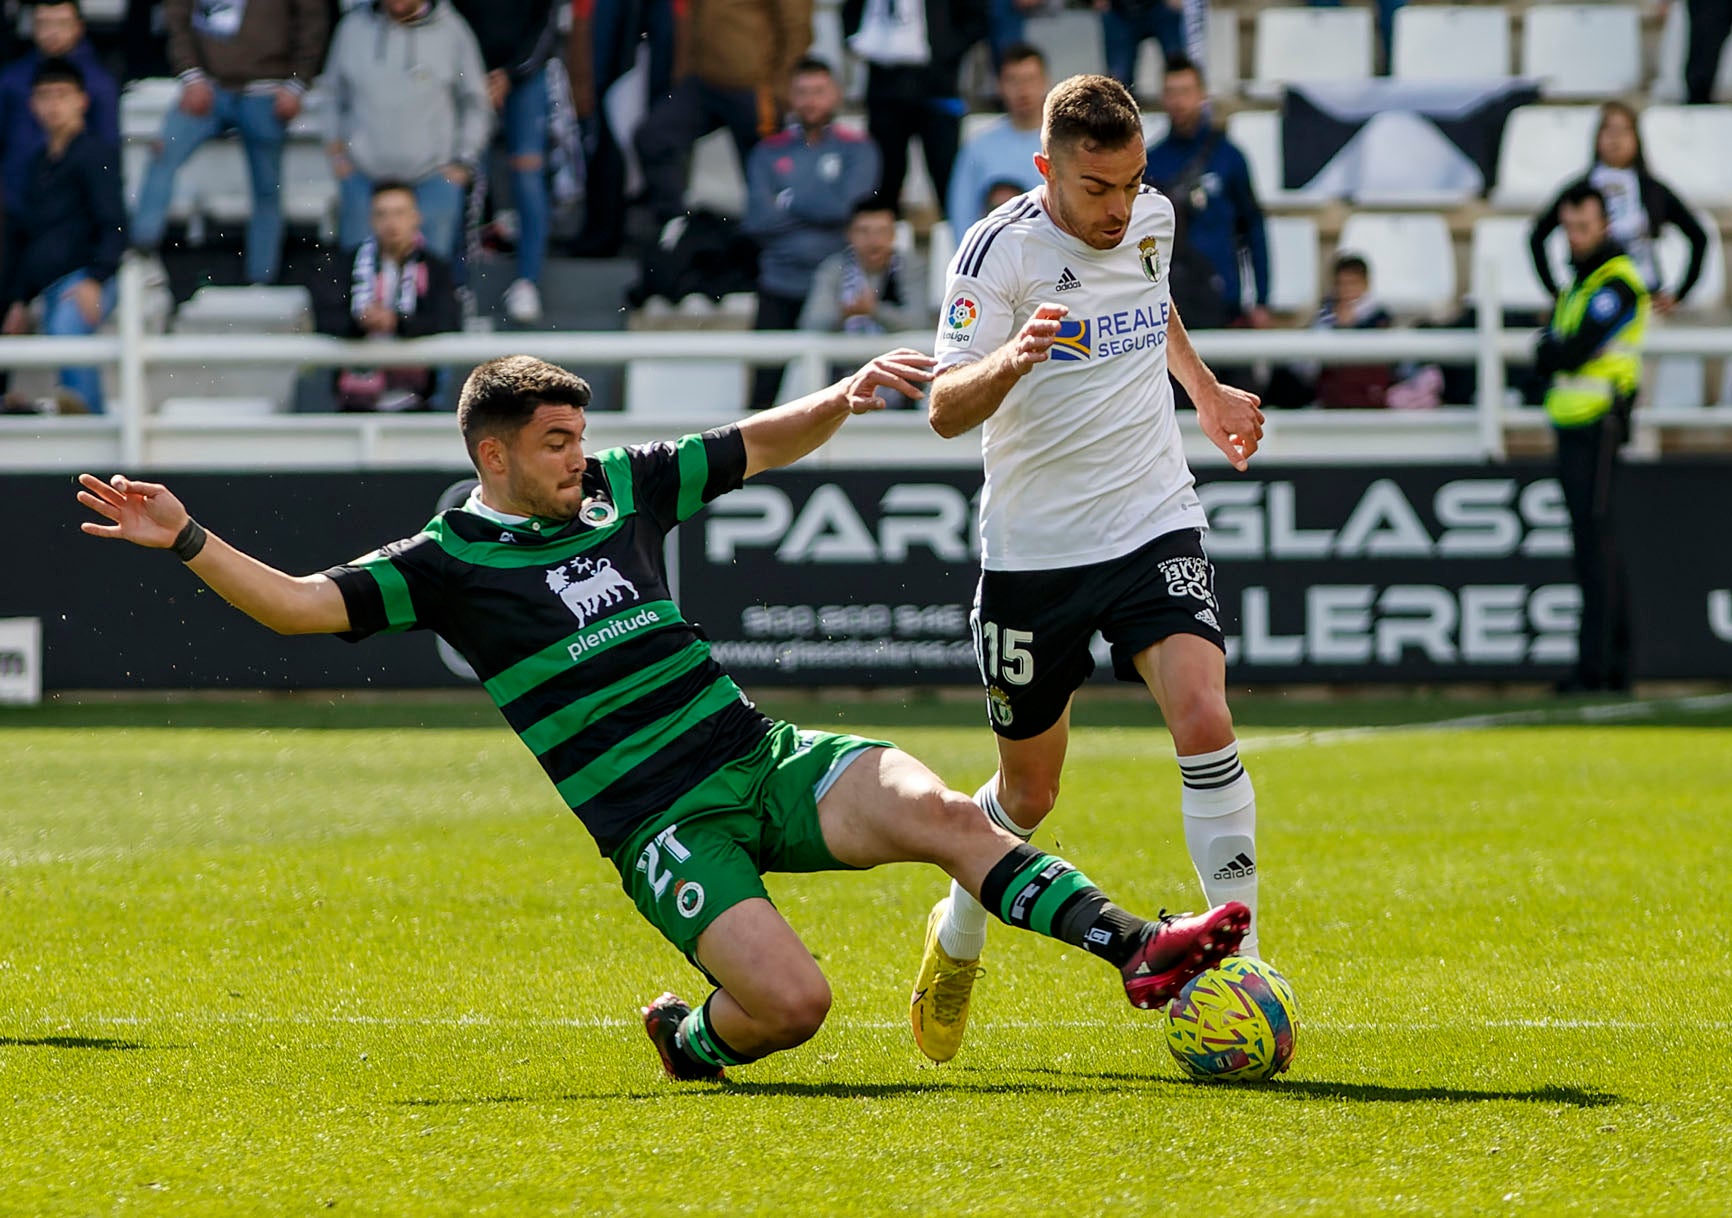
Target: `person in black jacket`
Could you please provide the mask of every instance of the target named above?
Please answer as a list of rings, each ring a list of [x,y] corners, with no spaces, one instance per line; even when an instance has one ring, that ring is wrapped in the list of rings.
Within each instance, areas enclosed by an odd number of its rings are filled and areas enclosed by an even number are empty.
[[[1565,197],[1583,186],[1593,186],[1605,200],[1611,239],[1621,246],[1638,267],[1652,292],[1652,308],[1661,316],[1667,315],[1690,293],[1700,277],[1708,244],[1706,232],[1682,200],[1666,185],[1647,171],[1634,111],[1624,103],[1613,101],[1603,105],[1595,142],[1593,164],[1586,175],[1567,184],[1554,201],[1537,217],[1530,238],[1531,255],[1540,281],[1554,298],[1561,291],[1546,256],[1545,241],[1560,224],[1560,206]],[[1690,255],[1684,274],[1674,290],[1663,287],[1657,256],[1657,238],[1667,224],[1676,226],[1690,244]]]
[[[533,324],[541,320],[542,308],[538,285],[545,259],[551,222],[545,163],[550,107],[547,65],[554,52],[557,34],[552,18],[552,0],[455,0],[455,7],[474,31],[486,69],[489,98],[500,117],[499,129],[506,142],[519,227],[517,247],[518,274],[507,289],[503,303],[509,319],[520,324]]]
[[[371,218],[372,234],[314,293],[315,318],[319,331],[341,337],[379,339],[412,338],[460,329],[460,316],[451,266],[425,247],[414,189],[403,182],[384,181],[374,186]],[[336,386],[339,410],[354,411],[429,409],[438,382],[436,370],[423,367],[349,368],[338,372]]]
[[[42,333],[49,335],[90,335],[115,306],[114,277],[125,246],[126,217],[121,197],[117,150],[84,128],[88,100],[81,71],[67,59],[49,57],[37,65],[29,104],[47,140],[28,167],[20,208],[6,217],[3,266],[0,270],[0,330],[9,336],[27,333],[30,323],[29,304],[40,296],[43,303]],[[103,399],[97,368],[61,368],[58,381],[94,413],[102,413]]]
[[[899,206],[906,172],[908,140],[919,135],[940,211],[945,207],[951,174],[960,146],[961,121],[965,108],[959,89],[960,62],[970,48],[989,34],[988,6],[975,0],[924,0],[923,5],[911,5],[909,0],[844,0],[842,14],[850,49],[868,64],[866,107],[869,132],[880,149],[883,163],[878,193],[894,206]],[[906,9],[924,10],[924,39],[917,28],[910,34]]]

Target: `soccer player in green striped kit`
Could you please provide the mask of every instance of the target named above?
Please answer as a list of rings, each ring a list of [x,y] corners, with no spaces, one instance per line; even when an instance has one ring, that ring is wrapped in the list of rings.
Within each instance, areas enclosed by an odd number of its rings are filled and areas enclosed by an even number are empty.
[[[565,370],[523,355],[482,364],[466,380],[457,415],[480,485],[465,505],[437,515],[421,533],[315,575],[291,577],[208,534],[163,485],[81,474],[79,501],[104,519],[83,523],[85,533],[171,551],[233,606],[281,634],[330,633],[354,640],[382,631],[433,629],[469,661],[502,713],[616,868],[638,911],[717,985],[697,1009],[666,993],[644,1009],[645,1027],[670,1077],[704,1080],[812,1037],[831,1003],[829,986],[805,945],[768,899],[761,873],[852,869],[905,860],[936,863],[1002,920],[1084,948],[1119,968],[1132,1005],[1155,1009],[1238,946],[1250,915],[1232,902],[1201,915],[1143,920],[1116,906],[1069,864],[1015,839],[914,758],[881,741],[804,730],[768,719],[746,699],[669,596],[663,538],[708,502],[762,471],[790,464],[821,446],[852,415],[881,408],[880,387],[918,398],[931,376],[932,358],[904,349],[878,358],[836,385],[730,426],[664,443],[586,454],[583,444],[589,385]]]

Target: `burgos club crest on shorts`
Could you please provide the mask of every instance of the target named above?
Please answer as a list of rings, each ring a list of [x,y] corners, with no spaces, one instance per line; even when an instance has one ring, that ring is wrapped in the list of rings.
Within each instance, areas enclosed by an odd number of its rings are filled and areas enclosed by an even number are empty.
[[[1007,693],[997,685],[989,685],[986,692],[989,712],[992,722],[1001,727],[1011,726],[1014,717],[1011,702]]]
[[[1158,282],[1160,277],[1160,265],[1158,243],[1155,237],[1148,236],[1141,239],[1138,244],[1139,257],[1143,273],[1152,282]]]
[[[966,345],[972,343],[973,331],[979,317],[979,305],[968,293],[959,293],[951,299],[946,308],[944,322],[946,329],[944,341]]]

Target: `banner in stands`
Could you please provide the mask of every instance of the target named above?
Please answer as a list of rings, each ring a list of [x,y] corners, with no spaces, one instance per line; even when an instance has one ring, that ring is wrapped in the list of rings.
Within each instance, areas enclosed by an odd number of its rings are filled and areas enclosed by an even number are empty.
[[[1509,113],[1540,98],[1537,82],[1527,80],[1446,81],[1379,78],[1353,82],[1311,82],[1287,86],[1282,106],[1283,187],[1345,198],[1436,192],[1464,197],[1482,194],[1495,186],[1498,155]]]
[[[1556,678],[1572,660],[1578,609],[1563,500],[1549,467],[1535,466],[1264,468],[1247,475],[1216,471],[1201,483],[1235,682],[1508,680]],[[717,501],[678,532],[669,558],[685,613],[709,634],[719,659],[747,686],[976,683],[968,622],[978,567],[973,513],[977,470],[872,470],[776,471]],[[0,587],[0,618],[40,618],[42,689],[417,688],[468,684],[463,663],[426,632],[382,636],[354,646],[329,638],[280,638],[245,618],[195,581],[169,554],[84,537],[69,478],[17,474],[6,479],[28,562]],[[1732,466],[1671,463],[1625,467],[1618,525],[1630,572],[1640,678],[1732,677],[1732,549],[1721,543],[1719,523],[1732,518]],[[291,573],[317,571],[417,531],[438,508],[457,501],[470,483],[445,472],[161,475],[210,529]]]

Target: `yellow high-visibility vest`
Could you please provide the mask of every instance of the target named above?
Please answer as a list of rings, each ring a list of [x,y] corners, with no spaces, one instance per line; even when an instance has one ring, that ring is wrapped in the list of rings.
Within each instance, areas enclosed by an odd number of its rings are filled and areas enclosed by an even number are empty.
[[[1558,303],[1550,328],[1559,339],[1568,339],[1581,327],[1590,301],[1600,289],[1616,279],[1627,283],[1636,294],[1637,308],[1629,321],[1611,335],[1593,357],[1574,371],[1556,373],[1545,397],[1545,407],[1552,422],[1558,427],[1580,427],[1596,422],[1610,411],[1617,397],[1633,394],[1639,386],[1641,369],[1640,349],[1650,311],[1649,292],[1634,262],[1626,255],[1617,255],[1571,286]]]

